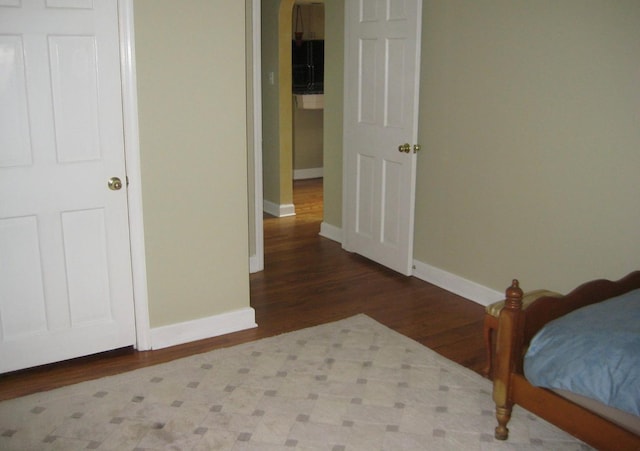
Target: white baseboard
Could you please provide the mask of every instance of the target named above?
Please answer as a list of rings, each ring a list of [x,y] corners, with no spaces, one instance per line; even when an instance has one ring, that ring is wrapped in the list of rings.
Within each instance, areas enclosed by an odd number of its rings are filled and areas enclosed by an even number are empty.
[[[229,333],[252,328],[257,327],[255,320],[255,312],[252,307],[242,309],[200,319],[150,329],[151,339],[151,349],[160,349],[181,344],[222,335]]]
[[[319,235],[337,242],[341,244],[343,237],[341,228],[334,226],[323,221],[321,224]]]
[[[293,179],[296,180],[308,179],[319,178],[323,178],[323,166],[318,168],[298,169],[293,169]]]
[[[292,204],[278,204],[265,200],[263,202],[263,211],[273,216],[279,217],[294,216],[295,214],[295,206]]]
[[[259,256],[255,254],[250,256],[249,261],[249,271],[250,273],[254,273],[259,272],[264,270],[264,262],[258,257]]]
[[[504,298],[504,293],[499,292],[430,265],[414,260],[414,264],[413,276],[482,305],[487,306]]]

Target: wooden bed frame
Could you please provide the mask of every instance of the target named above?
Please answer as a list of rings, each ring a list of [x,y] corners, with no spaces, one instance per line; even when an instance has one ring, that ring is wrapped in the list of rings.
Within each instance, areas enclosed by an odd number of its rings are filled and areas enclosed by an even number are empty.
[[[493,399],[496,405],[496,417],[499,423],[495,430],[495,438],[505,441],[508,437],[507,424],[510,418],[513,405],[517,404],[552,423],[583,441],[600,450],[614,449],[619,450],[640,450],[640,436],[560,396],[549,390],[532,386],[525,378],[523,372],[523,358],[531,339],[546,323],[578,308],[605,300],[622,294],[640,287],[640,271],[635,271],[618,281],[596,280],[585,283],[564,296],[543,296],[523,310],[522,305],[523,292],[520,288],[518,280],[514,279],[512,284],[506,291],[505,305],[500,314],[496,345],[496,361],[494,376]]]

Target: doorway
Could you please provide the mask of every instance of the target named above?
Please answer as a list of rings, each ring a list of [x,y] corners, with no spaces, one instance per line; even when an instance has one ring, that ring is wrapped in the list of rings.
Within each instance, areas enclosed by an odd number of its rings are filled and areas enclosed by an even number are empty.
[[[260,8],[253,22],[259,26],[259,39],[254,48],[258,50],[257,86],[260,91],[257,101],[261,102],[256,123],[261,127],[255,141],[256,181],[255,221],[256,251],[251,257],[251,262],[258,262],[263,254],[259,238],[263,231],[262,216],[263,211],[276,216],[285,216],[293,213],[293,133],[292,60],[291,56],[294,0],[252,0]],[[342,132],[344,45],[344,0],[324,2],[325,38],[325,58],[327,70],[324,74],[323,147],[322,155],[324,208],[320,235],[337,242],[342,242]],[[252,272],[261,271],[264,265],[254,264]]]
[[[293,54],[297,47],[293,37],[297,27],[303,34],[301,46],[312,43],[317,50],[317,44],[322,45],[324,36],[324,2],[305,2],[299,3],[294,0],[280,0],[276,2],[262,2],[262,77],[263,135],[262,146],[264,203],[264,211],[275,217],[295,216],[293,189],[294,180],[321,178],[326,175],[323,168],[324,160],[324,112],[321,105],[315,104],[310,107],[302,102],[310,98],[305,95],[294,95]],[[310,83],[312,98],[323,94],[320,85]],[[294,16],[299,13],[300,17],[297,26]]]
[[[323,177],[323,136],[324,92],[324,4],[319,2],[303,2],[299,0],[293,5],[292,30],[292,83],[293,105],[293,153],[292,157],[293,169],[293,180],[303,180]]]

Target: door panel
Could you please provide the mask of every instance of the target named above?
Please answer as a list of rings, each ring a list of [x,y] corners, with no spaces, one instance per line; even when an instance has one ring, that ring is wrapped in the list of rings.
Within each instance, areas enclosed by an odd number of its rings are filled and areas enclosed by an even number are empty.
[[[398,163],[387,161],[383,161],[383,174],[382,185],[384,186],[381,210],[382,224],[381,223],[382,230],[381,235],[382,239],[382,243],[392,247],[398,247],[401,242],[401,234],[400,211],[402,187],[402,166]]]
[[[416,157],[415,153],[399,152],[398,147],[404,143],[417,144],[417,109],[421,2],[417,0],[346,0],[345,87],[344,150],[344,247],[404,274],[412,274],[412,260]]]
[[[72,327],[78,325],[95,322],[111,320],[108,263],[107,243],[105,225],[106,221],[104,209],[86,210],[62,213],[62,230],[64,246],[65,265],[68,281],[70,322]]]
[[[18,339],[22,336],[40,333],[46,330],[47,323],[41,265],[37,218],[33,216],[18,218],[12,218],[0,220],[0,253],[5,261],[12,263],[2,267],[3,277],[3,282],[0,286],[0,299],[20,299],[22,302],[3,302],[1,330],[3,338],[7,340]]]
[[[95,36],[49,36],[49,58],[51,62],[51,75],[54,119],[57,155],[59,163],[95,160],[100,158],[98,123],[98,98],[96,48]]]
[[[386,50],[387,60],[385,65],[387,69],[385,91],[385,119],[384,123],[386,127],[404,128],[406,123],[404,90],[405,86],[404,80],[406,67],[406,57],[405,52],[407,45],[406,39],[388,39],[386,42]]]
[[[0,36],[0,57],[2,61],[0,65],[0,81],[3,87],[0,93],[0,104],[8,106],[0,110],[0,167],[7,167],[31,164],[31,146],[29,132],[25,69],[23,55],[23,43],[20,36],[12,35]],[[11,60],[11,64],[7,64],[6,60]]]
[[[374,158],[363,154],[358,154],[357,177],[357,203],[360,207],[356,212],[356,222],[355,227],[359,235],[372,238],[374,233],[374,203],[375,171],[374,173],[375,163]]]
[[[0,373],[135,344],[135,336],[126,188],[112,192],[106,184],[113,175],[125,180],[117,0],[48,0],[45,4],[32,0],[10,2],[0,1]]]
[[[360,64],[358,73],[359,77],[357,82],[358,102],[358,122],[366,124],[376,125],[378,111],[377,104],[378,97],[377,92],[378,86],[377,79],[379,75],[378,64],[377,40],[371,39],[362,39],[359,43],[358,59]]]

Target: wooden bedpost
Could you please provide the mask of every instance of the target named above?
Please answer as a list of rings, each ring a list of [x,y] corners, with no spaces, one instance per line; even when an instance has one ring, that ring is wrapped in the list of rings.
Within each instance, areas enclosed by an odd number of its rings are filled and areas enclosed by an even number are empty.
[[[494,376],[493,399],[496,405],[496,416],[498,424],[495,430],[495,439],[506,440],[508,436],[507,424],[510,419],[513,405],[510,393],[511,374],[514,368],[516,358],[515,354],[518,350],[518,324],[522,308],[523,292],[520,288],[518,280],[514,279],[510,287],[506,288],[506,296],[505,305],[499,316],[499,323],[496,344],[496,365]]]

